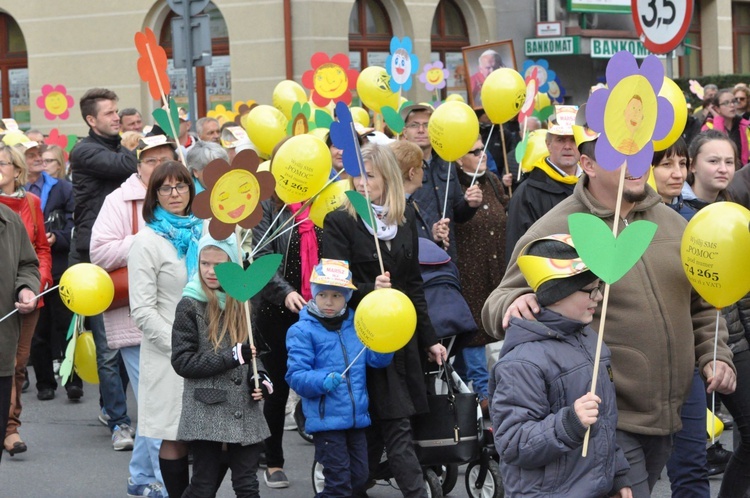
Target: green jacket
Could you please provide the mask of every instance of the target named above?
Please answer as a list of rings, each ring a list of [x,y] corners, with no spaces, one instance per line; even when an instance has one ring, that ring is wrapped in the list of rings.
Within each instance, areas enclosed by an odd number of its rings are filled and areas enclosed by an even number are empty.
[[[638,220],[649,220],[659,225],[654,238],[643,256],[629,272],[611,287],[604,338],[612,353],[612,364],[617,393],[618,429],[645,435],[668,435],[681,430],[680,410],[688,394],[696,361],[701,369],[712,360],[716,311],[693,290],[683,270],[680,255],[681,240],[687,222],[672,209],[662,203],[659,195],[647,185],[647,198],[638,203],[619,226],[620,233],[628,224]],[[593,198],[586,187],[587,179],[577,183],[573,194],[535,223],[518,242],[502,282],[486,301],[482,314],[485,330],[499,339],[503,338],[502,319],[506,310],[516,298],[531,291],[516,263],[518,253],[527,243],[540,237],[558,233],[569,233],[568,214],[584,212],[594,214],[612,227],[614,211],[603,206]],[[717,359],[732,365],[732,354],[728,347],[726,323],[722,317],[720,321]],[[598,331],[600,319],[598,313],[590,327]]]
[[[3,204],[0,204],[0,283],[0,317],[13,310],[18,299],[18,294],[25,286],[36,292],[40,287],[39,263],[26,230],[19,216]],[[0,323],[0,377],[12,376],[14,372],[14,365],[20,332],[21,316],[18,312]]]

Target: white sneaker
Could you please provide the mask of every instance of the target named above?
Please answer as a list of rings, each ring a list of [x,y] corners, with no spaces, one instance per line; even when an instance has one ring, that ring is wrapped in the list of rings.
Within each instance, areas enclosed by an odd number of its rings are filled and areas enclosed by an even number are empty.
[[[134,441],[130,434],[129,426],[123,424],[123,426],[115,426],[112,435],[112,443],[114,451],[119,451],[132,450],[134,445]]]
[[[101,424],[105,426],[108,426],[108,422],[110,419],[109,415],[108,415],[104,409],[102,407],[98,416],[98,419]]]

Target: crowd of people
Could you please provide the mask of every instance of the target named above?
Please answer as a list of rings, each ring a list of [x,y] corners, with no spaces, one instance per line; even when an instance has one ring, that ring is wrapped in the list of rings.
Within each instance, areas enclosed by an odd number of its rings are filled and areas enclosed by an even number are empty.
[[[22,395],[28,387],[27,365],[33,365],[38,400],[54,400],[72,314],[55,291],[36,299],[36,295],[56,284],[70,264],[93,263],[112,274],[126,272],[130,299],[85,320],[95,342],[99,392],[72,373],[63,387],[70,403],[86,395],[100,398],[99,421],[110,430],[113,451],[132,451],[128,469],[121,472],[128,497],[213,497],[229,469],[236,496],[260,496],[261,483],[272,489],[289,487],[282,444],[291,393],[300,397],[318,462],[324,465],[325,488],[318,496],[366,496],[370,473],[386,451],[394,479],[405,497],[426,497],[423,474],[412,440],[412,416],[428,412],[426,371],[448,360],[476,394],[482,412],[492,423],[506,495],[647,497],[666,466],[674,496],[709,496],[709,475],[724,472],[721,497],[743,497],[750,488],[750,372],[750,296],[723,310],[714,354],[715,313],[691,287],[682,269],[679,244],[688,219],[709,203],[731,201],[750,206],[748,88],[719,89],[707,85],[705,104],[691,116],[681,139],[652,158],[652,179],[625,175],[619,225],[646,219],[659,225],[654,239],[636,266],[610,289],[604,351],[598,366],[593,359],[603,283],[584,265],[569,237],[568,214],[590,213],[612,226],[620,173],[602,168],[595,158],[596,135],[575,133],[575,106],[560,106],[547,123],[530,122],[527,130],[545,134],[547,153],[530,165],[512,161],[519,133],[507,126],[491,127],[479,108],[480,133],[470,151],[453,163],[446,162],[432,149],[428,128],[434,109],[430,104],[410,104],[399,111],[405,125],[400,137],[358,126],[362,174],[351,178],[343,171],[342,152],[326,134],[334,175],[371,200],[374,226],[364,222],[348,200],[315,226],[304,203],[286,205],[276,194],[261,203],[262,220],[241,239],[215,240],[191,206],[205,188],[204,170],[213,160],[231,161],[239,151],[255,148],[248,137],[213,118],[199,118],[193,127],[182,109],[177,140],[170,140],[158,126],[148,126],[136,108],[121,109],[115,92],[95,87],[79,100],[82,117],[90,132],[66,155],[34,129],[12,146],[0,142],[0,270],[9,284],[0,293],[4,309],[19,311],[0,323],[0,423],[5,427],[4,450],[11,456],[31,450],[22,438]],[[395,288],[409,297],[416,310],[416,333],[403,347],[390,354],[367,353],[360,362],[352,362],[365,348],[354,330],[354,312],[369,292]],[[471,315],[450,351],[442,345],[442,324],[423,288],[423,253],[443,254],[457,266],[463,303]],[[246,264],[253,249],[255,258],[280,253],[280,268],[252,300],[250,324],[243,304],[224,292],[214,268],[224,262]],[[716,392],[740,433],[734,452],[706,442],[707,393]],[[131,386],[138,404],[137,425],[128,416],[126,387]],[[498,362],[490,369],[486,345],[504,339]],[[270,228],[293,222],[290,229],[266,243]],[[601,378],[595,393],[588,392],[594,370]],[[580,455],[587,432],[592,459]]]

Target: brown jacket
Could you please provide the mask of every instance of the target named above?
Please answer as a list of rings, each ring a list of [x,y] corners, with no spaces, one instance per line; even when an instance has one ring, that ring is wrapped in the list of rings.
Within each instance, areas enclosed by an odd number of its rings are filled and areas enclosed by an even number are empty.
[[[644,255],[628,273],[611,287],[604,338],[612,353],[612,362],[619,414],[618,429],[646,435],[667,435],[681,430],[680,409],[689,391],[696,359],[701,370],[712,359],[716,311],[693,291],[683,271],[680,256],[680,242],[687,222],[673,210],[662,203],[655,191],[647,187],[648,197],[637,204],[624,221],[619,224],[620,232],[628,224],[638,220],[648,220],[658,224],[658,230]],[[569,214],[581,212],[593,213],[612,227],[614,211],[599,204],[585,187],[586,181],[581,181],[576,186],[574,193],[533,225],[518,242],[503,280],[486,301],[482,314],[485,330],[499,338],[503,337],[502,318],[509,305],[520,295],[532,292],[515,262],[520,249],[530,241],[546,235],[569,232],[567,220]],[[718,359],[732,365],[732,354],[726,345],[727,335],[726,323],[722,317],[719,324]],[[591,326],[598,331],[599,319],[598,313]]]

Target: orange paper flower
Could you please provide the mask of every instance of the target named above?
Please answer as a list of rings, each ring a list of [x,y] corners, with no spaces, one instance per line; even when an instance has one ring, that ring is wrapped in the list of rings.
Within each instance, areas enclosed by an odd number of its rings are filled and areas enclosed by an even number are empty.
[[[167,58],[165,50],[159,45],[153,32],[150,28],[146,28],[143,32],[136,33],[135,38],[136,47],[140,55],[137,65],[139,75],[144,82],[148,83],[150,94],[154,100],[161,100],[168,92],[170,88],[169,79],[167,73]]]

